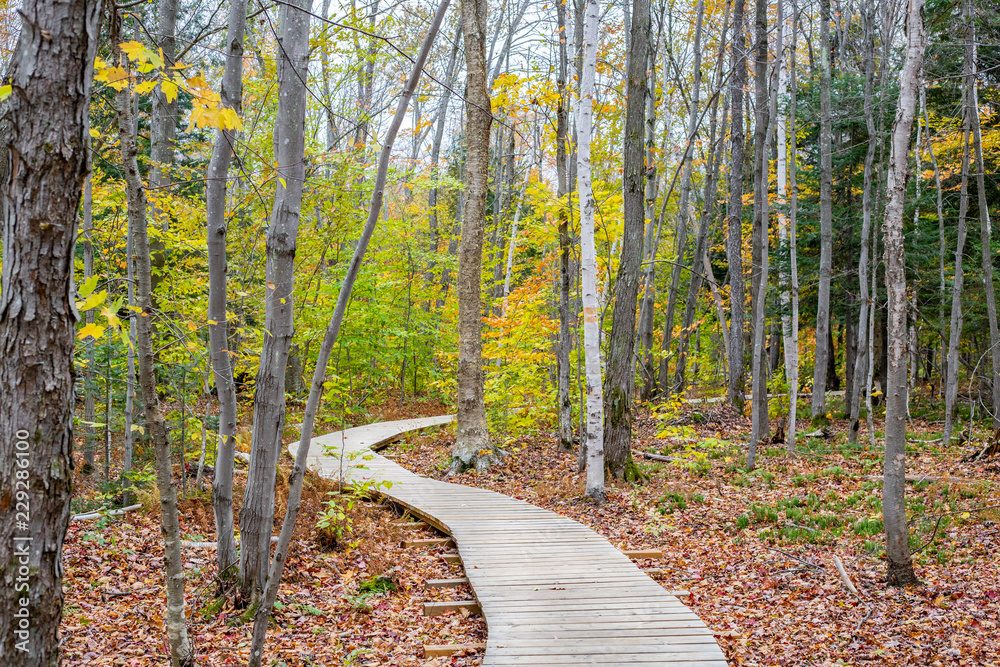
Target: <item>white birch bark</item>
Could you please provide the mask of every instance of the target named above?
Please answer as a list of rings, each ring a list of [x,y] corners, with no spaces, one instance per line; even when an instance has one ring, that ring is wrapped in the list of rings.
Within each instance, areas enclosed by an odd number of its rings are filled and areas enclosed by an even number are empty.
[[[579,104],[577,110],[577,128],[578,138],[577,153],[581,230],[581,276],[584,319],[584,343],[587,391],[586,410],[587,414],[586,447],[587,456],[586,495],[599,503],[604,500],[603,395],[599,339],[600,335],[600,304],[597,292],[597,266],[594,234],[596,204],[593,191],[591,168],[592,116],[598,40],[599,0],[587,0],[585,9],[584,50]]]
[[[892,133],[891,153],[887,175],[887,201],[883,223],[885,274],[888,303],[888,367],[886,394],[884,475],[883,480],[883,520],[886,532],[887,578],[890,585],[903,585],[917,583],[911,558],[905,500],[906,423],[905,418],[906,368],[905,356],[907,308],[903,229],[903,216],[911,130],[916,108],[925,41],[923,22],[923,0],[908,0],[905,31],[907,44],[905,61],[900,73],[899,97]]]

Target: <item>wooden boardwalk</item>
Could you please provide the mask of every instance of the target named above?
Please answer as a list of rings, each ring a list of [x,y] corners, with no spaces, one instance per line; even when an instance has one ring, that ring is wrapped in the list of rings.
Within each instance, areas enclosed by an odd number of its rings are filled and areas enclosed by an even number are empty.
[[[605,539],[579,522],[498,493],[429,479],[411,473],[384,456],[368,456],[367,450],[392,441],[405,432],[448,423],[453,416],[385,422],[329,434],[313,439],[309,464],[328,477],[342,473],[346,481],[370,478],[394,483],[384,494],[455,539],[468,580],[475,593],[489,628],[484,666],[541,665],[601,665],[660,664],[670,667],[725,667],[727,662],[706,624]],[[334,456],[323,453],[332,447]]]

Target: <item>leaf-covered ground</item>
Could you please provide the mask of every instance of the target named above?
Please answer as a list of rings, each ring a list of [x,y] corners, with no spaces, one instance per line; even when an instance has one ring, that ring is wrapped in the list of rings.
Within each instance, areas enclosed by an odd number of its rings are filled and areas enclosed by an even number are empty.
[[[556,453],[551,432],[502,442],[509,457],[486,474],[467,473],[449,481],[496,490],[580,520],[622,548],[661,548],[664,561],[641,563],[663,569],[658,579],[666,589],[691,591],[686,601],[714,631],[732,665],[999,665],[1000,550],[999,462],[960,463],[972,445],[942,448],[931,425],[916,423],[909,431],[908,473],[936,478],[906,485],[917,573],[924,585],[900,590],[885,586],[881,529],[881,461],[879,451],[864,446],[846,447],[846,422],[834,422],[827,437],[800,437],[797,456],[789,457],[780,443],[761,452],[756,471],[745,473],[737,442],[745,442],[750,424],[724,407],[674,404],[643,412],[637,419],[635,452],[646,451],[673,459],[665,463],[636,458],[649,479],[643,484],[610,486],[607,503],[598,508],[582,498],[583,476],[576,472],[576,456]],[[454,436],[438,430],[395,447],[396,460],[416,472],[442,479]],[[835,558],[840,559],[857,595],[851,593],[838,571]]]
[[[436,618],[423,617],[422,601],[466,599],[472,595],[469,589],[424,590],[426,579],[460,576],[460,571],[440,560],[445,547],[402,549],[400,540],[436,536],[428,529],[415,532],[395,525],[403,519],[387,506],[362,501],[349,513],[353,522],[352,545],[332,552],[319,548],[315,527],[320,504],[333,484],[309,475],[297,528],[278,599],[280,606],[268,635],[265,664],[291,667],[305,665],[403,666],[418,665],[473,665],[481,663],[481,654],[423,660],[424,644],[471,644],[485,641],[485,623],[481,616],[450,613]],[[142,508],[119,519],[71,523],[64,550],[65,611],[61,631],[64,665],[160,665],[167,664],[164,626],[163,545],[156,503],[153,512]],[[249,653],[251,624],[240,622],[240,611],[228,603],[205,614],[216,594],[214,549],[184,549],[190,631],[200,665],[244,665]],[[182,538],[196,542],[215,539],[211,505],[207,492],[180,501]],[[78,484],[77,497],[84,500],[95,492],[97,473]],[[275,535],[280,526],[288,486],[280,480]],[[247,469],[237,467],[237,507]]]

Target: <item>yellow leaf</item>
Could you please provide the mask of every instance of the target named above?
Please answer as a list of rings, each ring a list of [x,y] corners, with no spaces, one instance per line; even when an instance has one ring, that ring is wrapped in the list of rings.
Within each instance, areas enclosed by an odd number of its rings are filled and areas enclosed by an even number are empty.
[[[286,181],[282,177],[278,177],[278,180],[283,188],[287,189]]]
[[[82,340],[88,337],[92,337],[95,339],[99,339],[103,334],[105,327],[92,323],[85,325],[77,334],[78,339]]]
[[[11,94],[12,90],[12,85],[6,85],[0,86],[0,101],[4,100]]]
[[[231,108],[223,108],[220,113],[220,122],[223,129],[234,130],[242,130],[242,122],[235,110]]]
[[[120,44],[121,50],[134,62],[138,62],[147,60],[146,51],[148,50],[140,43],[134,40]]]
[[[191,331],[196,331],[197,329],[197,325],[193,322],[187,322],[186,324],[187,328]]]
[[[972,515],[968,512],[964,512],[960,515],[962,519],[969,519],[971,516]]]
[[[168,79],[163,79],[160,83],[161,90],[168,103],[171,103],[177,99],[178,86],[173,82]]]
[[[275,283],[271,281],[268,281],[267,283],[267,287],[272,290],[275,289]]]
[[[100,132],[94,129],[90,129],[89,132],[90,132],[90,136],[94,138],[100,138]]]
[[[100,276],[94,275],[84,281],[81,285],[78,290],[79,295],[84,298],[91,294],[94,290],[99,282]]]
[[[155,89],[156,85],[156,81],[146,81],[136,86],[135,93],[140,95],[148,93]]]
[[[93,309],[105,301],[107,294],[105,290],[92,293],[83,301],[76,302],[76,306],[77,310],[82,311]]]
[[[209,319],[207,322],[210,325],[214,325],[218,324],[218,322],[214,320]]]

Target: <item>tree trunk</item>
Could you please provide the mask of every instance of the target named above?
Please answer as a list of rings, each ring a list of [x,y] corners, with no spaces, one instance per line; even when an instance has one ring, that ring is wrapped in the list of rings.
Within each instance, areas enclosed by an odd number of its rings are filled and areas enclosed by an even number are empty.
[[[767,159],[769,144],[770,102],[767,61],[768,53],[767,18],[768,0],[755,0],[755,37],[756,47],[755,72],[754,186],[754,207],[753,238],[755,265],[752,275],[753,303],[753,343],[751,417],[752,430],[748,451],[747,467],[752,470],[755,465],[757,443],[768,434],[767,363],[765,344],[766,315],[765,299],[768,276],[769,224],[768,201],[768,186],[769,164]],[[781,44],[781,4],[778,0],[779,29],[776,52],[780,54]]]
[[[393,144],[421,75],[428,54],[437,34],[449,4],[449,0],[442,0],[403,90],[391,124],[383,141],[366,224],[354,251],[341,287],[335,309],[324,336],[318,356],[303,417],[301,436],[293,468],[288,480],[289,492],[286,512],[270,566],[264,592],[254,616],[253,633],[248,667],[259,667],[263,662],[263,649],[267,629],[278,591],[300,506],[302,486],[311,443],[315,418],[323,392],[329,358],[337,341],[341,325],[349,303],[353,287],[381,212],[386,180]]]
[[[153,347],[152,268],[147,213],[147,201],[138,165],[135,127],[133,123],[131,91],[126,87],[117,94],[117,121],[127,193],[129,226],[133,235],[135,270],[137,279],[136,298],[138,312],[134,313],[137,331],[136,350],[139,380],[147,431],[154,448],[157,489],[160,497],[161,527],[164,539],[164,563],[167,601],[166,624],[172,666],[194,665],[193,649],[187,634],[185,610],[183,561],[181,553],[179,520],[176,495],[173,485],[173,469],[165,417],[159,401]],[[120,62],[123,56],[116,46],[115,52]]]
[[[686,297],[672,391],[677,394],[683,394],[686,388],[686,371],[689,346],[693,335],[697,341],[698,332],[693,330],[698,298],[702,285],[702,274],[697,268],[700,264],[704,264],[704,273],[714,294],[715,290],[710,263],[706,261],[710,227],[714,218],[718,194],[718,179],[723,153],[724,140],[719,134],[718,101],[722,87],[724,58],[729,19],[729,5],[727,4],[724,16],[715,74],[715,87],[717,94],[713,96],[711,103],[711,115],[709,125],[709,152],[703,196],[703,207],[695,243],[695,249],[692,265],[693,269]],[[721,127],[724,127],[728,113],[728,95],[723,105]],[[719,309],[720,324],[725,332],[724,313]],[[699,2],[699,10],[703,12],[703,2]]]
[[[557,353],[559,432],[557,450],[565,452],[573,452],[572,402],[570,396],[571,371],[570,356],[572,345],[570,303],[572,242],[569,226],[570,192],[567,145],[569,121],[567,84],[568,68],[568,48],[566,32],[566,3],[556,2],[559,49],[557,79],[558,101],[556,119],[556,166],[559,203],[558,220],[559,246],[559,310],[560,326]]]
[[[963,18],[965,22],[965,39],[966,49],[963,82],[963,131],[960,197],[955,260],[955,275],[953,284],[950,329],[948,344],[946,388],[945,386],[945,415],[943,433],[943,443],[950,443],[954,425],[954,418],[957,402],[959,367],[959,350],[963,325],[962,294],[964,283],[963,255],[967,232],[968,192],[968,181],[970,162],[970,140],[972,120],[971,96],[970,90],[976,85],[972,67],[972,61],[974,57],[974,34],[967,0],[963,4]]]
[[[459,317],[459,347],[457,377],[458,408],[456,444],[452,453],[451,471],[456,474],[472,468],[484,472],[499,453],[490,441],[484,406],[484,375],[482,365],[482,304],[481,281],[488,184],[490,130],[492,122],[490,92],[487,80],[487,63],[485,51],[488,0],[461,0],[461,10],[467,70],[466,95],[466,163],[465,198],[459,254],[458,285]]]
[[[745,375],[743,359],[744,335],[744,288],[742,258],[742,210],[744,143],[743,113],[744,101],[743,93],[746,81],[746,46],[744,34],[744,0],[735,0],[733,19],[733,35],[731,51],[730,83],[731,115],[730,127],[731,145],[729,168],[728,236],[726,244],[727,261],[729,265],[730,286],[729,295],[730,306],[729,367],[726,401],[742,413],[744,407]]]
[[[829,344],[830,310],[830,288],[832,276],[832,131],[831,108],[830,0],[820,0],[820,52],[821,57],[820,88],[820,251],[815,348],[811,416],[814,421],[825,419],[826,409],[825,399],[827,366],[830,355]]]
[[[1000,352],[1000,331],[998,327],[996,302],[992,260],[993,256],[991,241],[991,223],[985,183],[985,170],[980,120],[979,116],[977,87],[972,85],[969,92],[974,151],[976,163],[976,175],[980,221],[983,278],[986,299],[987,315],[990,337],[990,382],[992,393],[993,429],[1000,428]],[[971,42],[973,81],[977,79],[976,37],[973,23]]]
[[[875,154],[881,138],[876,131],[874,112],[872,105],[875,73],[875,47],[874,4],[863,12],[865,46],[863,47],[864,89],[864,113],[868,137],[863,178],[861,247],[858,267],[860,311],[858,321],[857,355],[855,360],[854,383],[849,410],[850,421],[849,432],[849,443],[856,443],[859,430],[860,407],[862,392],[870,392],[870,385],[866,386],[870,360],[868,330],[872,296],[869,291],[868,271],[871,233],[872,199]]]
[[[581,447],[586,449],[586,496],[598,503],[603,503],[605,496],[605,481],[603,414],[603,390],[601,377],[600,334],[600,306],[597,291],[597,268],[595,244],[595,221],[596,203],[593,191],[591,168],[592,114],[599,29],[599,0],[586,0],[583,56],[579,106],[577,110],[579,196],[581,212],[581,283],[584,320],[584,343],[586,378],[586,434],[581,439]]]
[[[911,128],[915,112],[925,41],[923,22],[923,0],[908,0],[905,30],[907,41],[905,61],[900,74],[899,98],[892,134],[892,147],[887,176],[887,201],[883,225],[888,307],[889,366],[886,391],[885,446],[883,493],[883,519],[886,532],[887,572],[889,585],[902,585],[918,583],[912,564],[905,501],[905,428],[906,362],[905,358],[907,306],[903,230],[903,214]]]
[[[441,91],[441,99],[439,103],[437,121],[430,154],[430,173],[432,180],[432,185],[428,195],[429,225],[430,233],[429,251],[432,258],[429,269],[433,267],[433,259],[439,251],[441,234],[438,215],[439,175],[438,167],[440,159],[440,152],[443,141],[451,93],[449,89],[452,85],[454,78],[458,53],[461,42],[461,26],[459,26],[454,37],[445,76],[445,86]],[[432,280],[429,274],[427,280]]]
[[[309,25],[310,16],[307,12],[311,0],[299,0],[298,4],[282,4],[281,9],[282,34],[278,44],[278,72],[279,101],[274,130],[278,177],[267,238],[266,280],[264,338],[256,384],[249,472],[240,515],[241,540],[240,559],[240,579],[244,598],[255,598],[264,585],[268,567],[274,510],[275,477],[285,419],[285,372],[293,330],[293,297],[294,259],[305,175],[304,142]]]
[[[89,336],[85,343],[87,363],[84,373],[84,390],[85,394],[84,421],[85,442],[84,449],[85,462],[83,472],[90,475],[93,470],[95,462],[96,436],[94,424],[96,420],[95,394],[97,390],[95,383],[96,353],[96,339]],[[83,200],[83,232],[84,280],[89,281],[94,274],[93,220],[92,179],[91,169],[92,165],[90,142],[87,141],[87,173],[84,185]],[[91,309],[86,312],[86,324],[95,324],[95,311]]]
[[[789,255],[791,298],[791,336],[788,342],[791,347],[791,354],[787,364],[792,374],[788,377],[789,387],[789,409],[786,436],[787,451],[793,454],[795,450],[799,377],[799,288],[797,264],[797,199],[798,195],[797,182],[797,54],[799,14],[796,0],[792,0],[792,25],[789,68],[791,75],[789,101],[788,133],[790,138],[788,170],[790,197],[789,224]]]
[[[664,351],[669,353],[669,341],[672,336],[677,292],[679,288],[687,241],[687,224],[690,213],[690,203],[691,181],[694,167],[693,160],[693,142],[688,141],[682,158],[683,172],[678,207],[677,230],[677,247],[676,260],[672,268],[671,279],[669,287],[665,330]],[[696,17],[693,50],[694,63],[693,68],[694,75],[692,95],[690,102],[687,137],[693,136],[697,130],[701,77],[701,38],[704,10],[704,0],[699,0],[696,11]],[[665,384],[661,389],[664,393],[669,392],[670,387]],[[697,266],[698,258],[697,253],[692,262],[692,266]],[[682,338],[688,333],[682,330]],[[664,372],[664,379],[668,378],[668,373]],[[693,275],[690,283],[696,282]]]
[[[0,212],[2,216],[2,290],[0,294],[0,384],[0,456],[7,463],[0,468],[4,502],[0,506],[0,579],[6,582],[0,595],[0,663],[14,667],[53,667],[59,663],[59,626],[62,613],[62,548],[70,514],[74,395],[73,355],[77,314],[74,308],[73,256],[82,186],[88,169],[86,152],[92,68],[98,37],[100,3],[89,0],[55,2],[40,0],[21,6],[21,32],[8,80],[14,90],[1,109],[3,163],[0,167]]]
[[[238,561],[234,531],[233,504],[233,471],[237,414],[237,400],[227,336],[227,220],[225,211],[229,170],[235,150],[235,132],[220,128],[215,140],[208,168],[206,192],[207,238],[209,282],[208,311],[210,354],[219,403],[219,426],[212,494],[217,544],[217,574],[223,582],[237,574],[231,570]],[[226,43],[226,59],[221,90],[221,104],[240,113],[242,97],[243,45],[246,20],[246,4],[234,1],[230,6]]]
[[[611,333],[609,340],[604,394],[606,467],[612,476],[631,480],[634,475],[631,453],[632,397],[634,382],[634,352],[637,296],[642,253],[644,222],[645,170],[644,157],[645,103],[648,81],[646,74],[650,32],[650,0],[633,0],[626,101],[626,112],[624,132],[624,173],[623,180],[624,226],[619,267],[615,283],[615,300]]]

